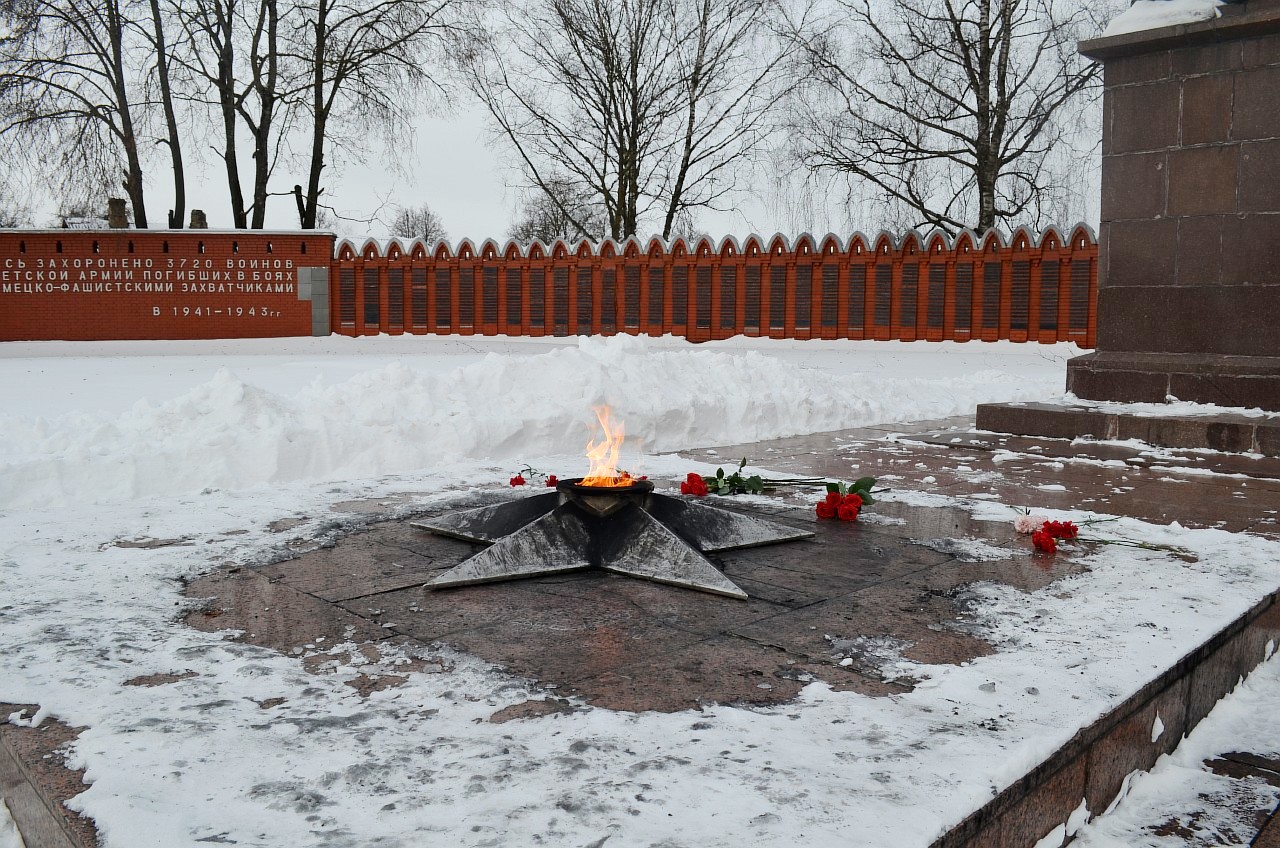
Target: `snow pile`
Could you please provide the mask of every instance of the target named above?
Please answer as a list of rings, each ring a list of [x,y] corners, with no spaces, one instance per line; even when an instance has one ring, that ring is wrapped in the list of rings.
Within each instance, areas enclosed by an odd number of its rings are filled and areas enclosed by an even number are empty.
[[[1026,376],[997,368],[917,377],[885,372],[835,373],[756,350],[665,349],[644,337],[581,338],[576,345],[528,355],[490,353],[464,366],[424,373],[396,360],[329,385],[317,380],[294,395],[262,388],[226,369],[171,400],[154,403],[142,400],[120,414],[81,411],[50,418],[12,413],[0,416],[0,506],[53,506],[305,480],[350,479],[444,467],[463,460],[518,461],[529,456],[578,455],[593,432],[592,406],[608,403],[625,423],[632,452],[655,453],[702,445],[728,444],[903,420],[916,420],[970,413],[979,402],[1038,398],[1061,390],[1061,373],[1055,366]]]
[[[1111,20],[1103,32],[1102,38],[1169,26],[1194,23],[1218,17],[1221,0],[1137,0],[1129,8]]]
[[[24,842],[11,817],[8,808],[2,799],[0,799],[0,848],[25,848]]]
[[[1247,838],[1257,826],[1257,816],[1269,813],[1280,799],[1280,789],[1257,779],[1241,780],[1213,773],[1203,763],[1228,753],[1244,751],[1272,759],[1280,754],[1280,668],[1280,656],[1274,656],[1256,669],[1199,724],[1170,757],[1161,758],[1149,773],[1139,773],[1128,783],[1129,793],[1108,812],[1085,827],[1073,844],[1079,848],[1170,848],[1187,844],[1181,833],[1194,832],[1221,835],[1224,839]],[[1183,827],[1168,827],[1171,821]]]

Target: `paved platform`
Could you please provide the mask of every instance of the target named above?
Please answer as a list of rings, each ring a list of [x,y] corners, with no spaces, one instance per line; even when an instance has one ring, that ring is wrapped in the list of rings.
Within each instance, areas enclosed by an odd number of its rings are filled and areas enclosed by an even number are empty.
[[[426,592],[422,584],[475,553],[478,546],[415,529],[405,521],[375,522],[331,545],[299,549],[297,557],[260,568],[226,567],[191,583],[188,595],[210,600],[187,620],[203,630],[241,629],[247,641],[297,656],[319,675],[334,658],[314,650],[318,644],[351,641],[375,661],[380,646],[448,644],[539,682],[551,695],[492,713],[492,723],[590,707],[634,711],[677,711],[708,703],[771,704],[785,702],[814,680],[873,696],[907,692],[914,682],[885,675],[886,656],[934,664],[959,664],[995,650],[964,623],[970,583],[989,580],[1032,592],[1080,569],[1069,558],[1036,558],[1008,521],[976,521],[967,510],[882,501],[857,524],[825,523],[817,539],[720,554],[715,560],[751,597],[746,601],[716,597],[605,573],[591,572]],[[690,451],[688,458],[736,463],[743,456],[779,472],[844,479],[872,474],[887,487],[1105,513],[1280,538],[1280,478],[1213,473],[1191,461],[1183,468],[1131,448],[1080,448],[1046,439],[977,439],[971,417],[873,428]],[[1068,746],[936,844],[1032,846],[1045,821],[1068,814],[1084,793],[1099,810],[1130,770],[1152,760],[1209,710],[1236,669],[1248,665],[1262,635],[1280,633],[1280,607],[1269,600],[1094,725],[1083,729]],[[92,845],[92,824],[67,813],[60,802],[76,793],[81,776],[55,766],[70,731],[50,721],[40,728],[0,727],[0,771],[14,791],[36,796],[67,845]],[[815,522],[810,503],[795,494],[748,504],[718,499],[716,505],[768,512],[775,521],[811,529]],[[971,536],[1000,551],[1000,559],[977,559],[937,541]],[[1173,730],[1160,744],[1140,742],[1158,701]],[[397,686],[404,674],[376,673],[350,682],[362,693]],[[449,509],[514,495],[498,492],[469,496]],[[447,667],[419,662],[399,671],[448,672]],[[135,685],[166,685],[162,677],[129,681]],[[1260,822],[1260,833],[1274,833],[1277,825]]]

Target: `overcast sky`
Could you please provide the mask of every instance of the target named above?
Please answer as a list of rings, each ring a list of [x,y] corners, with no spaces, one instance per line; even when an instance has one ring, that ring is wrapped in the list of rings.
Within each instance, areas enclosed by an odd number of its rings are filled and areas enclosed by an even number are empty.
[[[341,214],[328,227],[342,235],[386,237],[397,207],[427,204],[440,216],[451,241],[505,240],[514,219],[517,195],[507,184],[519,178],[507,165],[506,151],[492,146],[487,112],[470,102],[464,87],[456,87],[454,104],[437,114],[423,114],[412,146],[400,145],[393,152],[404,173],[391,172],[376,148],[370,152],[366,163],[343,163],[331,154],[322,200]],[[807,229],[818,235],[833,231],[845,237],[856,229],[875,233],[884,223],[873,214],[851,213],[843,206],[842,184],[804,188],[800,170],[781,156],[773,167],[765,168],[741,181],[751,190],[738,195],[724,212],[700,210],[694,218],[697,229],[715,236],[783,232],[793,236]],[[212,228],[232,226],[224,173],[216,156],[206,149],[188,164],[188,209],[204,209]],[[162,226],[173,200],[167,161],[158,155],[148,171],[147,206],[152,226]],[[292,195],[271,197],[266,224],[269,228],[292,229],[299,223]],[[295,183],[305,183],[305,163],[300,156],[295,162],[281,161],[271,183],[272,192],[288,192]],[[1096,217],[1099,157],[1095,155],[1087,173],[1078,173],[1087,202],[1081,212],[1086,221]],[[51,198],[31,198],[37,225],[48,225],[55,217],[56,204]]]

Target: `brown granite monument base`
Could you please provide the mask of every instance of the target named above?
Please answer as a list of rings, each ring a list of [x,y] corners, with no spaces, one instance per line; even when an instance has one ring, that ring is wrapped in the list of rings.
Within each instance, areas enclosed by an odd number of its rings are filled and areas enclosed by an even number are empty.
[[[977,405],[976,425],[979,430],[1025,436],[1040,436],[1057,439],[1136,440],[1155,446],[1188,449],[1207,449],[1226,452],[1256,454],[1266,457],[1280,457],[1280,414],[1246,415],[1231,413],[1204,415],[1160,415],[1138,414],[1099,404],[998,403]]]
[[[1218,18],[1080,42],[1079,52],[1104,64],[1102,161],[1097,350],[1068,362],[1066,389],[1082,401],[1082,407],[1010,405],[979,407],[979,429],[1024,435],[1141,439],[1152,444],[1274,454],[1274,418],[1258,430],[1256,417],[1169,414],[1152,419],[1090,408],[1088,401],[1164,403],[1173,400],[1280,413],[1280,0],[1247,0],[1222,7]]]
[[[1098,351],[1069,360],[1067,370],[1067,390],[1081,399],[1160,403],[1173,400],[1280,412],[1280,355],[1268,357],[1201,353],[1159,353]],[[1275,327],[1280,331],[1280,314]]]

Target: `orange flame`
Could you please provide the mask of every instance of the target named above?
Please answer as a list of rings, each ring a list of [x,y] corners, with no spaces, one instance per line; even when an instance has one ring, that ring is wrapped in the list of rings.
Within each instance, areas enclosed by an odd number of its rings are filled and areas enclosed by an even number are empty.
[[[625,429],[621,421],[612,421],[611,410],[607,405],[593,408],[604,434],[604,439],[598,443],[594,439],[589,441],[586,448],[586,455],[589,461],[588,473],[578,485],[596,487],[622,487],[631,485],[633,480],[627,472],[619,472],[617,467],[621,448],[624,439]]]

